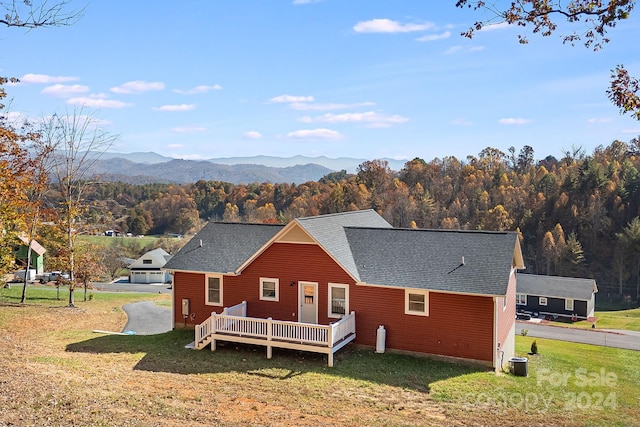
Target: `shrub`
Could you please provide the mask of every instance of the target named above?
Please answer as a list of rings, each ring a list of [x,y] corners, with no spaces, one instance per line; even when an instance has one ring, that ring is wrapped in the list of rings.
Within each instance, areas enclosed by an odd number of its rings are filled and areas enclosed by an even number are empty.
[[[531,345],[531,354],[536,354],[538,353],[538,349],[537,342],[538,341],[534,340]]]

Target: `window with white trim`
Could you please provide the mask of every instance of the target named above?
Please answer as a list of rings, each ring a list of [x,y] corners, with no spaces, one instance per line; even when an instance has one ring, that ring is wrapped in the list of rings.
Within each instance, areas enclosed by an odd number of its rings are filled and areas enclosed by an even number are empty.
[[[205,281],[205,301],[206,305],[223,306],[223,281],[222,276],[217,276],[207,275]]]
[[[539,297],[539,305],[542,306],[547,306],[547,297]]]
[[[569,311],[573,311],[574,309],[574,300],[569,298],[565,299],[565,310]]]
[[[405,289],[405,314],[427,316],[429,315],[429,292],[425,290],[426,291],[411,289]]]
[[[525,294],[517,293],[516,296],[516,304],[522,305],[526,305],[527,303],[527,295]]]
[[[340,318],[349,313],[349,289],[348,285],[341,284],[329,283],[328,286],[328,318]]]
[[[279,279],[269,278],[260,278],[260,300],[275,301],[279,301]]]

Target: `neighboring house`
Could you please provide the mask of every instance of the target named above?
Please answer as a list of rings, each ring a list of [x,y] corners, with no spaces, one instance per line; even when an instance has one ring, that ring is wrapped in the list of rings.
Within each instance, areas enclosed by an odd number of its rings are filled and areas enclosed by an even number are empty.
[[[27,270],[31,269],[34,270],[36,275],[44,273],[44,254],[47,250],[36,241],[33,239],[31,246],[31,265]],[[19,236],[20,244],[17,249],[15,256],[17,264],[25,268],[27,262],[29,246],[29,239],[25,236]]]
[[[277,225],[210,222],[164,266],[173,273],[174,328],[190,327],[207,322],[212,314],[245,301],[246,317],[328,325],[355,314],[355,343],[376,347],[379,327],[385,326],[386,348],[474,361],[499,368],[513,355],[515,343],[515,317],[516,269],[524,268],[520,246],[515,232],[501,232],[405,229],[394,228],[372,210],[293,219],[287,226]]]
[[[129,265],[129,277],[130,283],[167,283],[171,281],[171,275],[166,271],[162,270],[166,263],[171,257],[171,255],[161,248],[157,248],[148,252],[138,259]]]
[[[595,280],[591,279],[575,278],[526,274],[518,274],[516,301],[518,312],[538,313],[544,316],[576,317],[580,319],[587,319],[594,316],[595,300],[595,294],[598,290]]]

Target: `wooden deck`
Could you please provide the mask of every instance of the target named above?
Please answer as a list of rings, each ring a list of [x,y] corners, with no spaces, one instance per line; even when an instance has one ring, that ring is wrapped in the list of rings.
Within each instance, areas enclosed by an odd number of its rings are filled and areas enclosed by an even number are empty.
[[[267,358],[272,358],[272,347],[284,348],[328,354],[328,366],[333,366],[333,354],[355,339],[355,311],[351,313],[338,321],[329,325],[310,324],[278,320],[246,317],[246,301],[233,307],[225,308],[221,314],[213,313],[211,317],[195,328],[195,349],[201,349],[211,344],[211,351],[216,351],[216,341],[226,341],[266,346],[267,350]]]

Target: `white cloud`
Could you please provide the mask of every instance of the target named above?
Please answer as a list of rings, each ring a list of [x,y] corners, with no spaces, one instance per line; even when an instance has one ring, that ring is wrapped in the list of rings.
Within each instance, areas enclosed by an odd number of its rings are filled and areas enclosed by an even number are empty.
[[[294,96],[285,94],[271,98],[269,101],[276,103],[295,103],[314,102],[314,96]]]
[[[315,3],[319,3],[325,1],[323,0],[294,0],[292,3],[292,4],[297,5],[310,4]]]
[[[478,52],[483,50],[486,48],[483,46],[475,46],[467,48],[462,47],[464,46],[459,45],[455,45],[446,50],[443,54],[445,55],[449,55],[459,53],[467,53]]]
[[[262,138],[262,134],[260,132],[254,131],[248,131],[243,134],[243,138],[246,139],[258,139]]]
[[[353,26],[353,31],[360,33],[402,33],[428,30],[434,27],[433,23],[426,22],[421,24],[410,23],[404,24],[388,19],[374,19],[367,21],[362,21]]]
[[[370,127],[375,127],[379,128],[392,126],[394,124],[406,123],[410,119],[399,115],[388,115],[370,111],[368,112],[359,113],[331,114],[326,114],[313,118],[313,119],[307,116],[301,118],[299,121],[308,123],[313,121],[327,123],[347,123],[351,122],[360,123],[364,123]]]
[[[286,137],[293,139],[317,139],[334,140],[339,139],[343,137],[339,132],[324,128],[319,129],[307,130],[300,130],[288,133]]]
[[[179,111],[189,111],[195,109],[195,104],[178,104],[174,105],[165,105],[158,107],[151,108],[155,111],[168,111],[172,112]]]
[[[458,45],[456,45],[451,47],[444,52],[445,55],[453,54],[458,52],[462,50],[462,46]]]
[[[187,90],[175,89],[173,91],[174,93],[183,94],[199,94],[206,93],[213,90],[220,90],[223,88],[219,85],[200,85]]]
[[[372,106],[376,104],[372,102],[365,102],[349,104],[333,103],[314,103],[294,102],[289,105],[289,107],[295,110],[310,111],[324,111],[335,110],[367,106]]]
[[[81,105],[92,108],[123,108],[131,106],[133,104],[126,103],[121,101],[106,99],[102,97],[73,97],[75,98],[70,98],[66,101],[68,104]]]
[[[186,126],[188,127],[177,127],[172,129],[172,132],[179,133],[186,133],[203,132],[207,130],[205,127],[198,127],[196,126],[190,127]]]
[[[28,118],[23,114],[19,112],[9,112],[4,114],[7,121],[11,126],[18,127],[22,126],[24,123],[28,121]]]
[[[457,118],[450,121],[450,124],[458,126],[470,126],[474,123],[466,119],[461,118]]]
[[[482,27],[480,31],[491,31],[505,29],[509,28],[513,25],[506,22],[501,22],[501,23],[485,25]]]
[[[503,118],[498,120],[498,123],[508,125],[518,125],[527,124],[532,122],[533,121],[529,119],[519,118]]]
[[[38,74],[28,73],[23,76],[19,79],[22,83],[33,84],[42,84],[61,83],[80,80],[78,77],[68,76],[51,76],[43,74]]]
[[[591,118],[586,122],[591,123],[609,123],[613,121],[613,119],[611,118]]]
[[[45,87],[40,93],[44,94],[66,98],[75,95],[89,92],[89,87],[84,85],[70,85],[57,84]]]
[[[134,94],[141,93],[149,91],[155,91],[164,90],[165,84],[161,82],[149,82],[143,81],[137,80],[139,81],[131,81],[123,84],[119,86],[113,87],[110,90],[115,93],[122,94]]]
[[[185,146],[182,144],[169,144],[168,143],[167,148],[171,149],[182,148]]]
[[[438,34],[427,35],[417,38],[416,40],[420,42],[427,42],[445,39],[449,38],[451,36],[451,32],[449,31],[445,31],[444,33]]]
[[[635,128],[637,129],[624,129],[620,132],[627,134],[631,134],[640,135],[640,128]]]

